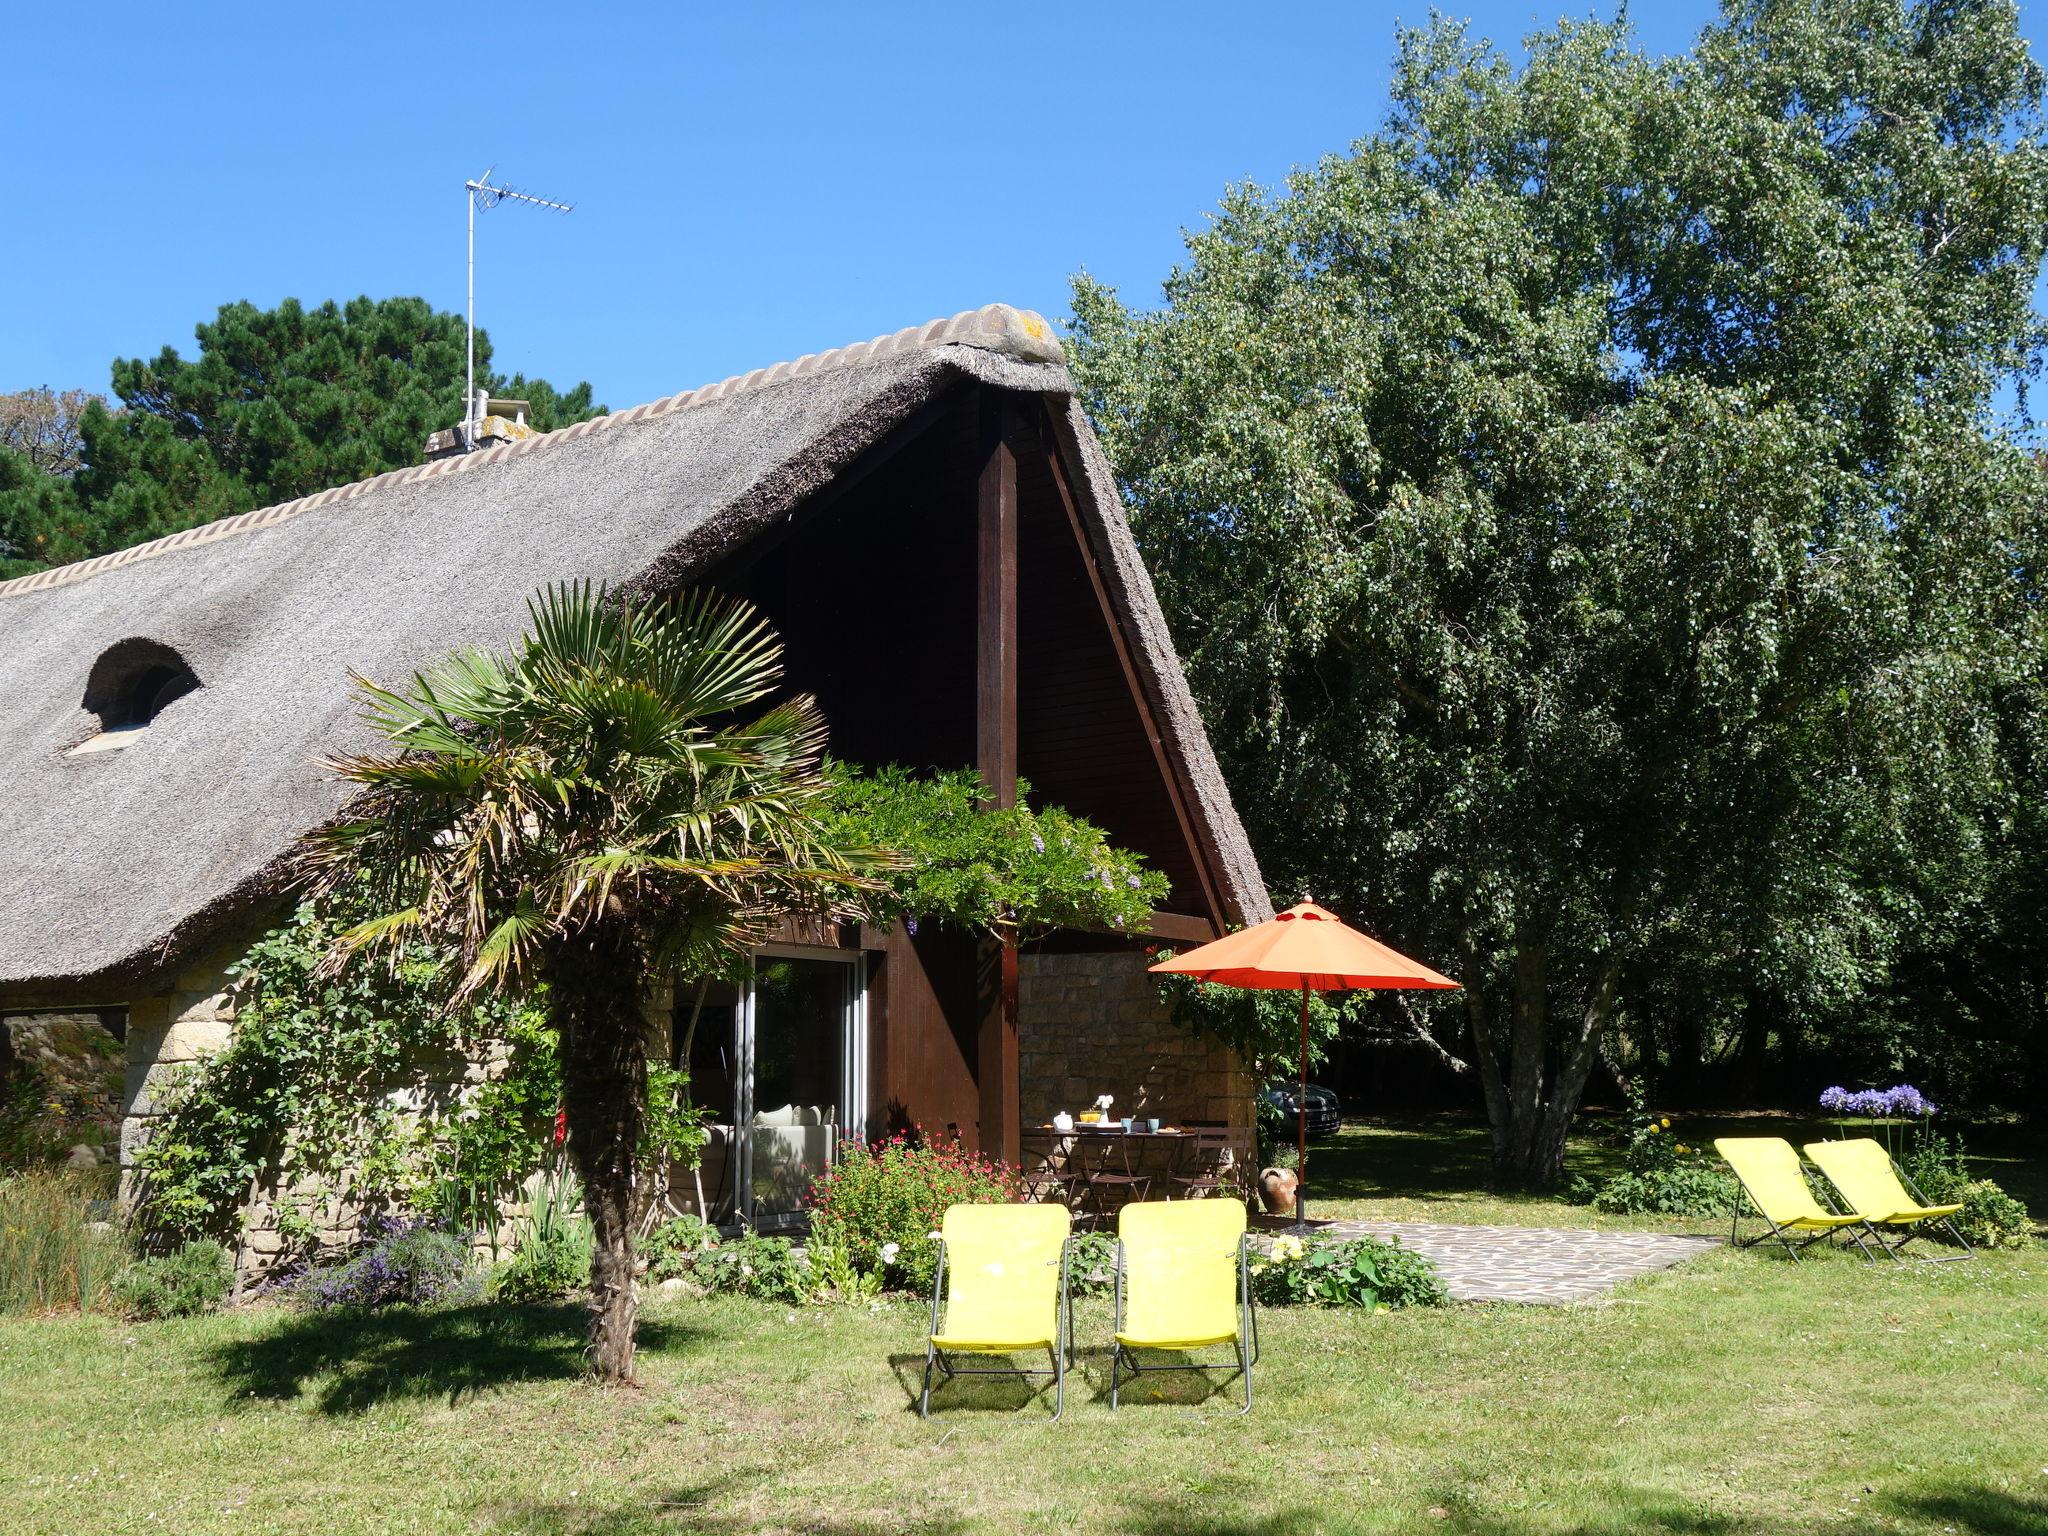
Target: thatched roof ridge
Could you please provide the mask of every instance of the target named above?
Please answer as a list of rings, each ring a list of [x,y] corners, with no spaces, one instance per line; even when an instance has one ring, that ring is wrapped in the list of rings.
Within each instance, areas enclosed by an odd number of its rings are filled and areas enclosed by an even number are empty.
[[[246,512],[94,558],[0,582],[0,598],[84,580],[103,571],[263,527],[382,488],[471,471],[567,441],[727,398],[735,393],[832,369],[874,361],[905,351],[951,345],[976,346],[1033,361],[1062,363],[1064,353],[1049,323],[1035,312],[993,304],[857,343],[787,361],[522,440],[385,473],[272,506]]]
[[[285,850],[342,808],[345,788],[318,764],[322,756],[366,744],[346,672],[396,680],[458,645],[504,646],[524,628],[526,596],[546,582],[584,578],[622,587],[687,579],[772,526],[944,391],[974,382],[1046,397],[1071,461],[1085,466],[1075,490],[1156,715],[1192,795],[1191,815],[1236,916],[1263,916],[1266,899],[1092,433],[1079,412],[1052,328],[1034,314],[993,306],[851,347],[813,355],[533,439],[386,475],[0,587],[0,1005],[79,998],[114,1003],[216,938],[225,923],[283,889]],[[82,703],[88,672],[115,646],[140,639],[176,651],[204,685],[168,706],[141,739],[120,751],[69,756],[101,723]]]

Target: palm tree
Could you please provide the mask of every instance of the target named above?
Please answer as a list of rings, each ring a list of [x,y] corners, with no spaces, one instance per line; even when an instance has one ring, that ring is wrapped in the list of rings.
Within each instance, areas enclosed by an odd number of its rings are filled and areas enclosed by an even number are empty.
[[[422,937],[451,945],[462,959],[456,1002],[487,990],[530,994],[541,984],[560,1041],[569,1142],[594,1232],[589,1331],[591,1368],[602,1380],[631,1381],[635,1316],[631,1234],[644,1202],[635,1156],[646,1111],[645,990],[654,976],[693,977],[726,968],[786,915],[828,920],[860,915],[876,856],[835,842],[822,818],[831,789],[821,770],[825,723],[808,695],[781,700],[746,719],[781,683],[780,642],[747,604],[703,593],[670,600],[613,600],[583,584],[555,587],[530,600],[531,629],[507,656],[459,651],[397,690],[357,677],[367,719],[389,745],[328,760],[331,769],[361,789],[340,821],[309,837],[304,856],[316,891],[366,883],[379,914],[346,933],[332,963]]]

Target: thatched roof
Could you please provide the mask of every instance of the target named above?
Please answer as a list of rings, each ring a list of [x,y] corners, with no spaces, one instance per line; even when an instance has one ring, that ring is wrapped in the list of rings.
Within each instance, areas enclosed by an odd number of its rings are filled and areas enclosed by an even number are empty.
[[[616,586],[687,579],[801,502],[939,392],[969,380],[1048,396],[1082,477],[1076,488],[1157,717],[1193,796],[1193,818],[1237,918],[1269,912],[1256,866],[1210,751],[1099,446],[1076,404],[1057,340],[1041,318],[1000,305],[799,360],[528,440],[385,475],[0,586],[0,995],[16,1000],[100,990],[116,1001],[137,979],[183,959],[227,918],[279,889],[286,849],[341,808],[345,791],[318,760],[363,740],[346,672],[398,679],[458,645],[504,646],[523,629],[527,596],[546,582],[584,577]],[[117,643],[138,638],[175,649],[204,685],[166,707],[142,739],[119,751],[69,755],[101,722],[83,703],[89,670]]]

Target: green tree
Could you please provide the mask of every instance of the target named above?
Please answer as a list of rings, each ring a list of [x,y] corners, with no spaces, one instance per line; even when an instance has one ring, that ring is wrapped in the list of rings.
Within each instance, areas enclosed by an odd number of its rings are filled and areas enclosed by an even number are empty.
[[[648,1114],[643,992],[654,976],[696,977],[725,970],[788,914],[827,919],[856,914],[869,889],[864,851],[835,844],[826,833],[831,785],[820,769],[825,726],[809,696],[793,697],[746,716],[781,684],[780,642],[747,605],[707,595],[676,601],[615,601],[584,586],[551,589],[531,603],[531,630],[507,657],[458,652],[400,690],[361,682],[366,714],[390,746],[334,760],[335,771],[360,789],[347,816],[308,841],[314,885],[334,891],[366,878],[379,914],[346,934],[335,963],[364,948],[400,946],[422,937],[454,946],[465,969],[455,999],[493,991],[539,998],[558,1034],[568,1140],[594,1230],[589,1354],[600,1378],[631,1380],[635,1315],[631,1235],[647,1198],[636,1155]]]
[[[1901,937],[1967,899],[1999,775],[1998,701],[2042,686],[2039,645],[2020,616],[2038,603],[2040,473],[1993,414],[1998,388],[2033,367],[2042,335],[2029,298],[2048,234],[2048,161],[2040,141],[2041,81],[2006,3],[1731,4],[1689,57],[1649,60],[1620,25],[1568,24],[1530,39],[1523,68],[1448,22],[1402,34],[1387,126],[1272,194],[1236,188],[1167,284],[1164,310],[1136,314],[1085,275],[1075,283],[1074,365],[1202,697],[1270,870],[1457,974],[1503,1178],[1549,1181],[1590,1072],[1617,1030],[1647,1039],[1667,976],[1688,965],[1726,995],[1751,986],[1797,1002],[1861,994],[1884,977]]]
[[[75,474],[42,474],[20,454],[0,455],[0,576],[86,558],[421,461],[426,435],[461,419],[464,372],[463,317],[436,311],[421,298],[359,299],[309,308],[290,298],[269,311],[238,301],[197,327],[198,355],[189,359],[167,346],[153,360],[117,359],[111,370],[116,409],[91,399],[73,420]],[[488,337],[477,334],[480,385],[532,402],[531,424],[544,431],[600,414],[586,382],[562,392],[543,380],[491,373]]]

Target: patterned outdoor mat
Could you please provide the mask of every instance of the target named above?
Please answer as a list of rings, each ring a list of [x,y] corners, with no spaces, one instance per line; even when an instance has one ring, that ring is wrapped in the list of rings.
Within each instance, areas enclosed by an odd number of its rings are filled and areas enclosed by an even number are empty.
[[[1628,1279],[1680,1265],[1721,1244],[1719,1238],[1695,1235],[1353,1220],[1311,1220],[1316,1231],[1335,1235],[1392,1237],[1434,1261],[1453,1300],[1553,1304],[1595,1300]],[[1278,1224],[1259,1222],[1269,1232]]]

